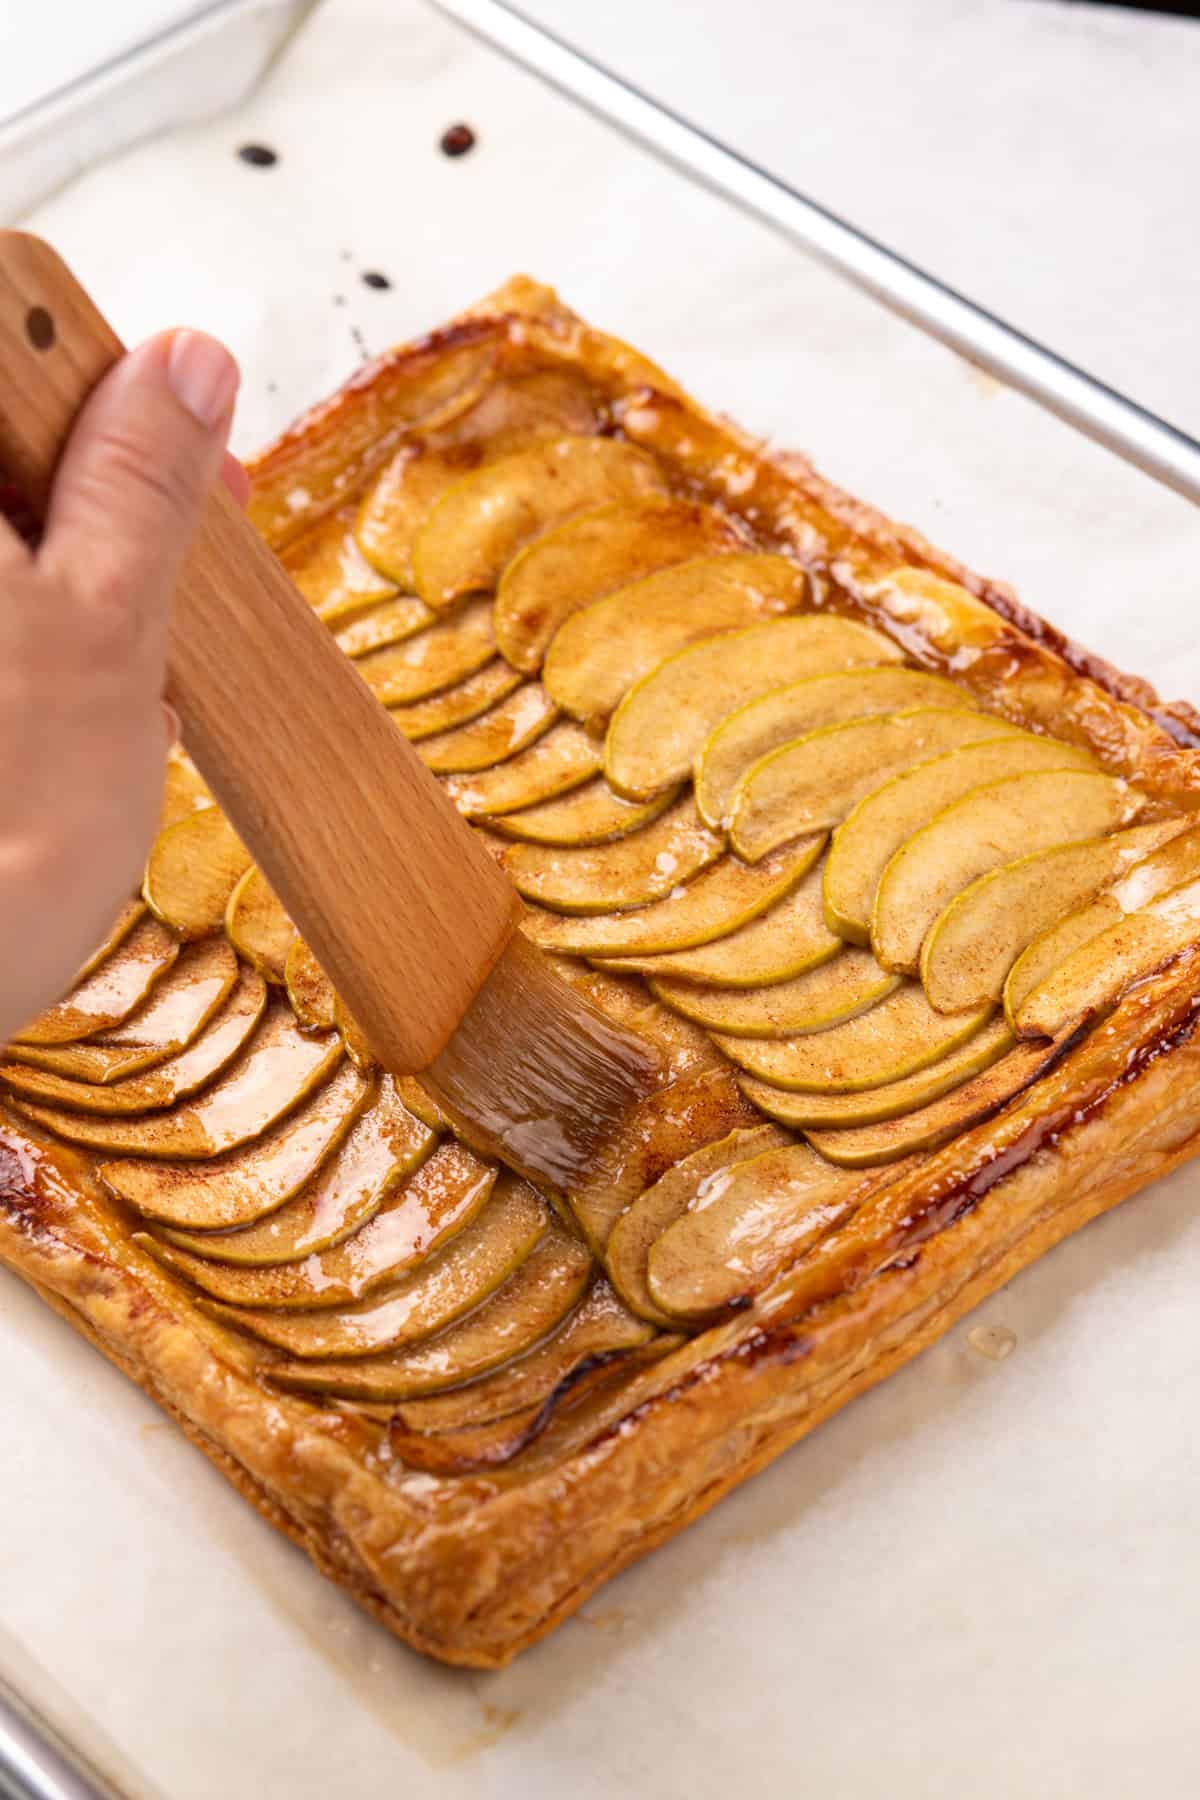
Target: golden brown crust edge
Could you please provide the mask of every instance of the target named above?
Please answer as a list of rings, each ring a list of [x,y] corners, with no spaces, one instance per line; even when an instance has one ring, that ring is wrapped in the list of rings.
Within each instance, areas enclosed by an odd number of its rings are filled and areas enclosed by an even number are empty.
[[[269,1521],[305,1547],[321,1569],[413,1646],[444,1660],[479,1667],[499,1667],[571,1613],[597,1586],[692,1519],[849,1400],[901,1366],[977,1303],[1069,1233],[1194,1154],[1200,1134],[1200,1046],[1191,1035],[1196,1007],[1178,992],[1157,1002],[1163,1028],[1183,1012],[1182,1036],[1129,1079],[1121,1076],[1127,1040],[1122,1028],[1112,1032],[1097,1108],[1000,1180],[955,1222],[863,1282],[858,1291],[807,1310],[794,1307],[784,1278],[750,1317],[708,1332],[647,1375],[597,1437],[553,1461],[548,1455],[521,1481],[404,1476],[375,1458],[356,1422],[269,1392],[210,1335],[179,1289],[90,1216],[82,1187],[73,1195],[50,1159],[5,1194],[0,1216],[2,1256],[167,1411]],[[1086,1083],[1069,1090],[1083,1112]]]
[[[379,1456],[373,1436],[356,1420],[265,1389],[235,1339],[200,1317],[181,1288],[141,1254],[98,1203],[78,1160],[11,1130],[0,1136],[0,1256],[162,1405],[258,1509],[400,1637],[443,1660],[487,1668],[504,1663],[575,1609],[602,1581],[661,1541],[863,1389],[882,1379],[1058,1239],[1194,1153],[1200,1126],[1200,1049],[1192,1039],[1198,958],[1188,955],[1125,1003],[1103,1029],[1072,1050],[1054,1073],[1054,1118],[1047,1122],[1044,1085],[924,1165],[905,1200],[910,1214],[936,1199],[939,1230],[902,1254],[866,1242],[852,1291],[831,1299],[784,1276],[750,1312],[709,1331],[641,1377],[590,1441],[549,1440],[518,1474],[448,1480],[407,1474]],[[1093,690],[1081,720],[1142,748],[1166,792],[1191,785],[1193,761],[1127,696],[1100,689],[1050,650],[1059,684],[1078,681]],[[916,534],[902,533],[816,480],[769,464],[744,439],[712,425],[806,504],[845,504],[875,546],[919,561]],[[344,442],[347,399],[338,396],[259,464],[266,490],[280,470],[294,483],[330,419]],[[566,338],[585,330],[542,289],[518,281],[476,311],[526,312]],[[610,354],[626,378],[682,404],[676,389],[634,353],[615,345]],[[956,566],[928,551],[924,566],[961,580]],[[354,389],[353,407],[366,406],[369,382]]]

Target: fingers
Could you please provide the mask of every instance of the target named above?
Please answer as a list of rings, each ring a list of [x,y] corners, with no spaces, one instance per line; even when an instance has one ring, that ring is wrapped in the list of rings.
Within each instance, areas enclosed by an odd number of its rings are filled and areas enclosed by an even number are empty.
[[[76,593],[92,592],[149,622],[165,622],[170,599],[208,491],[221,472],[239,377],[236,363],[223,346],[203,334],[183,329],[154,338],[124,358],[101,383],[80,416],[57,473],[39,562],[65,577]]]
[[[237,505],[243,509],[248,502],[250,491],[250,478],[240,461],[231,453],[227,451],[224,456],[221,472],[221,479]]]

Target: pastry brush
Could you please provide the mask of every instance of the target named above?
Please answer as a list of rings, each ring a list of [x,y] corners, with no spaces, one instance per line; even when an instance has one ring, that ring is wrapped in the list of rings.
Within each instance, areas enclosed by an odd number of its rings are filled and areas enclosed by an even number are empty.
[[[222,487],[211,498],[177,591],[169,639],[167,693],[181,717],[186,748],[386,1069],[419,1076],[469,1140],[525,1174],[564,1188],[589,1169],[630,1108],[658,1083],[659,1058],[643,1040],[617,1027],[570,988],[517,930],[521,904],[499,865],[465,822]],[[121,343],[54,251],[29,234],[0,234],[0,463],[37,513],[44,507],[60,452],[83,401],[122,353]]]

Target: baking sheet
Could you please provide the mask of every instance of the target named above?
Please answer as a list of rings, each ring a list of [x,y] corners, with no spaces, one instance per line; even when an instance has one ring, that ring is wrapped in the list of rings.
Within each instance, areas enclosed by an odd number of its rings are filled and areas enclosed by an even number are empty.
[[[1200,258],[1196,254],[1196,193],[1200,164],[1200,22],[1157,11],[1071,0],[847,0],[831,6],[768,0],[662,0],[649,8],[639,0],[509,0],[526,13],[789,182],[1036,337],[1069,353],[1074,361],[1200,437],[1200,359],[1195,352],[1195,320],[1200,311]]]
[[[105,155],[186,119],[207,118],[244,98],[305,8],[306,0],[121,0],[94,9],[87,0],[47,0],[39,9],[18,8],[12,0],[0,10],[0,223],[8,223]]]
[[[0,1275],[0,1354],[6,1378],[0,1442],[0,1663],[139,1797],[413,1796],[723,1796],[752,1784],[833,1796],[974,1800],[1190,1797],[1200,1744],[1193,1675],[1200,1611],[1195,1525],[1200,1468],[1189,1374],[1198,1359],[1200,1176],[1186,1169],[1065,1244],[916,1362],[591,1601],[580,1618],[499,1676],[445,1672],[394,1645],[269,1530],[155,1409],[12,1278]],[[519,267],[556,280],[570,301],[657,356],[695,389],[991,573],[1017,581],[1026,600],[1169,692],[1200,696],[1200,637],[1193,622],[1200,533],[1197,512],[1014,399],[642,157],[408,0],[325,0],[265,89],[237,114],[146,147],[94,173],[37,215],[129,338],[181,317],[227,334],[248,369],[239,442],[252,446],[354,369],[360,353],[426,327]],[[999,1363],[970,1348],[967,1332],[983,1323],[1014,1331],[1017,1347]],[[478,130],[478,149],[457,162],[436,153],[441,130],[462,118]],[[280,151],[275,169],[248,169],[233,153],[249,137]],[[362,284],[366,269],[391,278],[386,292]]]

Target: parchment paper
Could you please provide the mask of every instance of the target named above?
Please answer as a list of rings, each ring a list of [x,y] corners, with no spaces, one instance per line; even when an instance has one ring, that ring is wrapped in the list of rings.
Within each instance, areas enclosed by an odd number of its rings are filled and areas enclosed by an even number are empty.
[[[427,1796],[713,1797],[746,1791],[985,1800],[1191,1796],[1200,1743],[1193,1671],[1200,1626],[1194,1380],[1200,1342],[1200,1175],[1186,1169],[1068,1242],[926,1354],[599,1596],[553,1639],[498,1677],[444,1672],[397,1647],[261,1523],[159,1413],[14,1279],[0,1277],[0,1353],[5,1379],[0,1445],[0,1664],[117,1772],[131,1794],[190,1799]],[[236,117],[153,144],[91,174],[37,216],[130,337],[178,319],[225,332],[247,367],[239,443],[253,446],[354,369],[359,338],[373,349],[430,325],[519,267],[557,282],[572,303],[657,356],[707,400],[783,443],[811,451],[827,472],[989,572],[1017,581],[1027,602],[1170,693],[1200,696],[1200,638],[1194,618],[1200,529],[1195,512],[970,371],[406,1],[332,0],[316,14],[262,93]],[[915,178],[940,179],[961,208],[984,203],[937,142],[913,147]],[[838,151],[862,174],[871,98],[860,85]],[[1050,308],[1073,284],[1067,229],[1062,263],[1027,271]],[[967,1330],[983,1323],[1016,1333],[1013,1354],[993,1362],[968,1346]],[[459,118],[480,134],[470,157],[444,160],[436,141]],[[275,169],[249,169],[233,153],[249,137],[281,152]],[[1138,56],[1158,55],[1169,88],[1178,40],[1149,33]],[[912,3],[914,53],[944,7]],[[1038,5],[1009,54],[1034,54]],[[804,68],[785,70],[802,124]],[[390,292],[365,287],[365,269],[388,275]]]

